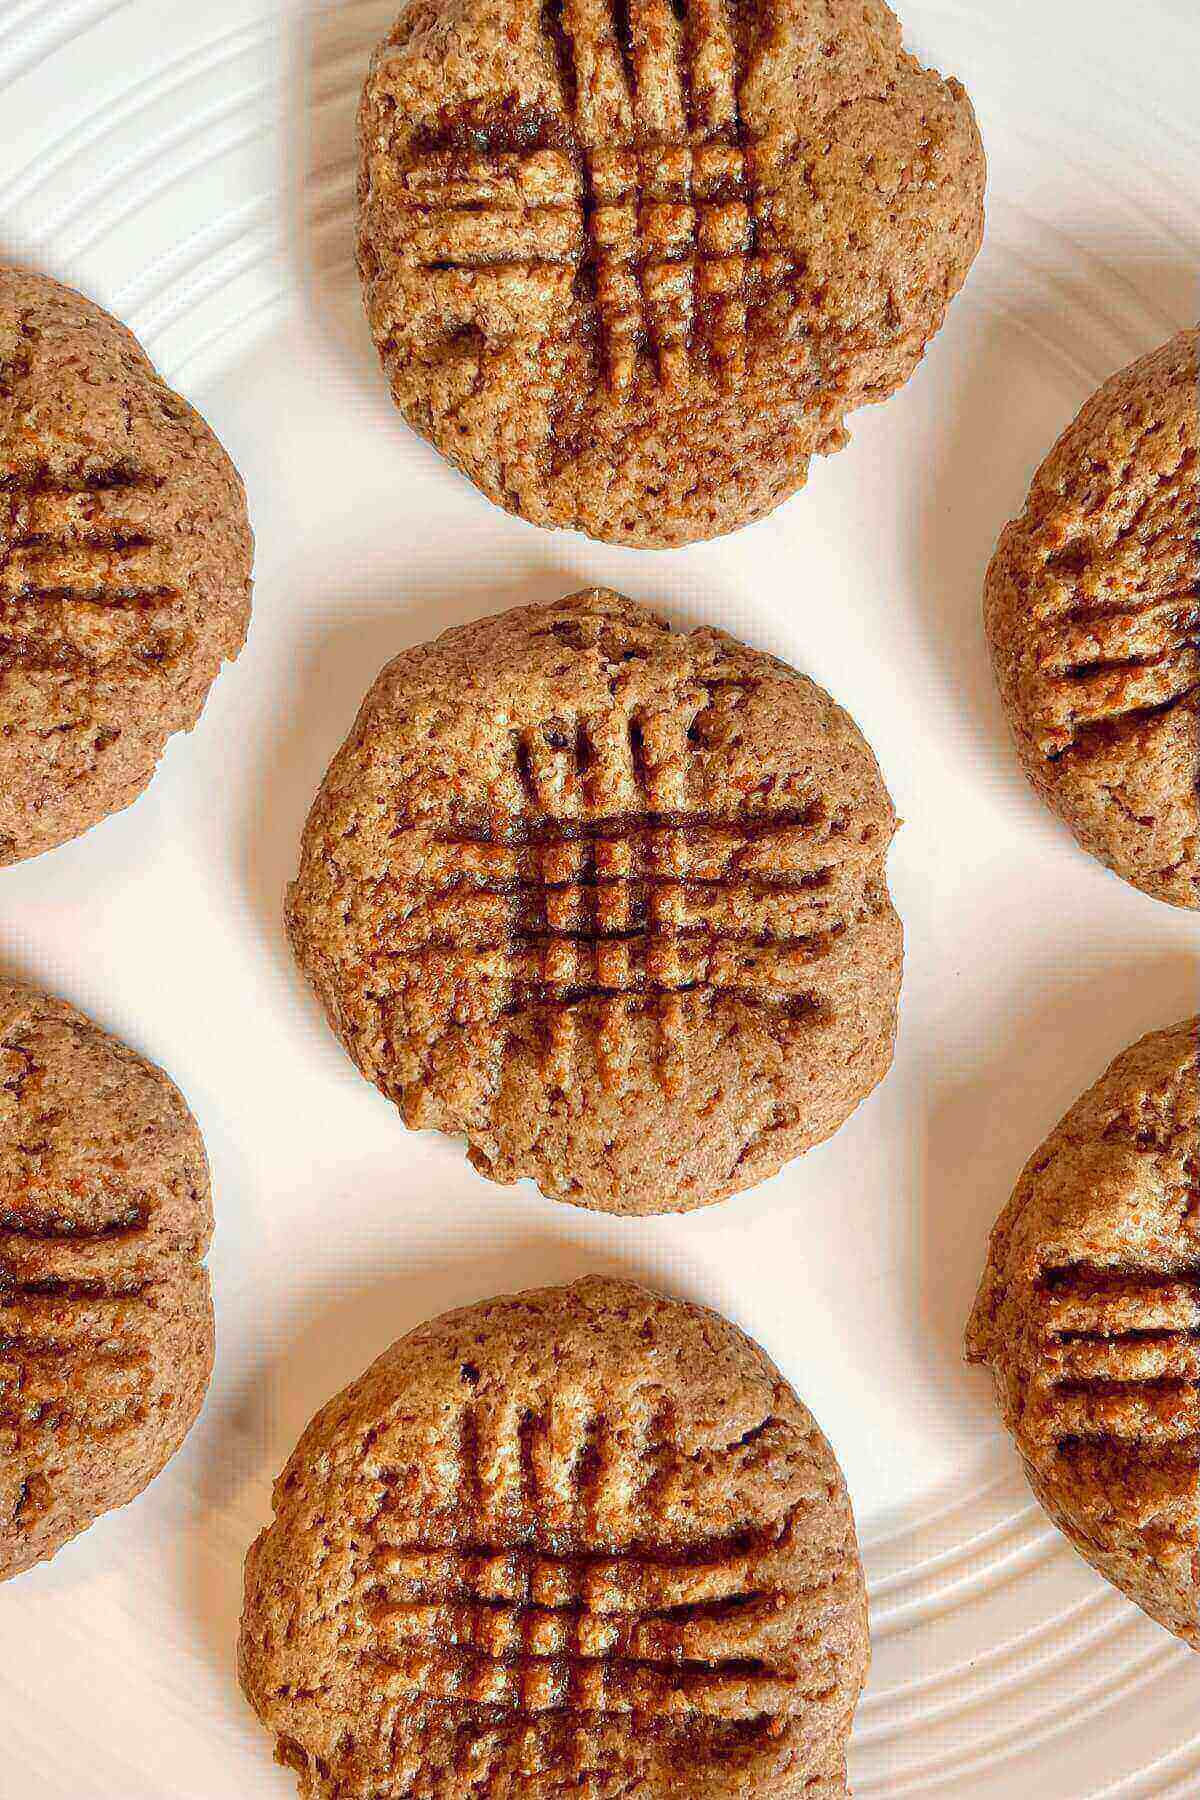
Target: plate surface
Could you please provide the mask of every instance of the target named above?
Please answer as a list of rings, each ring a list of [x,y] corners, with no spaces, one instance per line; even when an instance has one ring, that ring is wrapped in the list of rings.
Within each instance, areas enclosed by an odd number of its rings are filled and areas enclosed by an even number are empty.
[[[361,318],[352,269],[353,117],[366,57],[400,0],[311,5],[229,0],[10,0],[0,6],[0,217],[6,250],[83,287],[121,314],[221,433],[247,477],[259,540],[256,616],[248,648],[139,804],[82,840],[0,877],[0,965],[61,991],[164,1065],[185,1089],[205,1132],[214,1169],[219,1366],[208,1408],[183,1453],[149,1493],[40,1570],[0,1589],[0,1800],[282,1800],[295,1791],[238,1695],[233,1667],[242,1553],[269,1512],[270,1483],[310,1413],[405,1328],[453,1304],[597,1269],[624,1271],[726,1310],[769,1348],[835,1441],[855,1498],[872,1586],[875,1658],[851,1759],[858,1800],[941,1795],[968,1800],[1183,1800],[1200,1792],[1197,1663],[1075,1558],[1030,1500],[981,1378],[961,1365],[960,1337],[991,1225],[1027,1154],[1117,1049],[1196,1007],[1198,923],[1134,892],[1084,857],[1026,789],[1008,746],[983,647],[978,598],[991,546],[1053,438],[1102,378],[1197,317],[1200,246],[1195,0],[914,0],[902,8],[912,49],[965,81],[978,107],[991,162],[989,238],[969,286],[914,382],[886,407],[852,420],[853,444],[772,520],[708,547],[657,555],[542,534],[488,507],[392,413]],[[891,864],[909,947],[900,1044],[892,1076],[833,1141],[756,1192],[686,1220],[610,1221],[478,1180],[453,1144],[409,1133],[340,1056],[291,965],[279,923],[306,806],[367,685],[387,656],[458,621],[595,580],[661,605],[680,622],[715,622],[805,668],[853,712],[877,751],[904,823]]]

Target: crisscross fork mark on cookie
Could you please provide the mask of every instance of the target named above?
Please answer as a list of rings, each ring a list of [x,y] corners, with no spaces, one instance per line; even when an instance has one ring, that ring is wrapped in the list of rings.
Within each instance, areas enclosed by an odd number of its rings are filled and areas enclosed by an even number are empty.
[[[817,1011],[810,973],[843,927],[818,915],[822,889],[831,876],[824,805],[715,814],[697,813],[689,797],[690,744],[685,719],[602,716],[515,733],[512,746],[512,782],[526,809],[502,825],[478,830],[439,829],[426,844],[416,894],[422,904],[394,926],[392,954],[452,984],[455,1014],[477,1006],[464,996],[483,994],[482,1012],[493,1018],[536,1014],[545,1026],[544,1069],[548,1080],[567,1085],[582,1005],[599,1006],[596,1052],[605,1082],[620,1089],[637,1048],[630,1020],[648,1012],[657,1023],[656,1079],[670,1091],[684,1079],[689,1003],[723,997],[799,1019]],[[639,809],[616,814],[596,812],[614,802]]]
[[[684,20],[669,0],[633,0],[626,14],[609,0],[564,0],[544,16],[560,68],[564,112],[515,130],[512,121],[478,121],[474,152],[464,159],[453,137],[433,130],[419,141],[433,162],[402,177],[411,196],[440,200],[444,210],[422,220],[413,234],[419,260],[449,278],[462,269],[501,286],[516,266],[584,270],[593,286],[609,389],[617,400],[629,393],[640,361],[650,355],[665,386],[685,384],[697,344],[704,342],[727,384],[743,371],[748,310],[778,292],[794,264],[786,255],[760,253],[754,146],[746,136],[737,100],[738,56],[726,0],[691,0]]]
[[[513,1405],[464,1411],[443,1450],[463,1506],[457,1514],[415,1521],[408,1507],[387,1497],[372,1524],[366,1579],[375,1676],[389,1693],[408,1695],[419,1705],[499,1708],[528,1716],[571,1710],[595,1715],[643,1712],[685,1723],[703,1718],[762,1722],[815,1702],[834,1684],[832,1662],[817,1640],[839,1612],[856,1604],[855,1584],[845,1568],[811,1581],[798,1573],[798,1524],[808,1507],[802,1502],[772,1524],[760,1520],[737,1534],[655,1546],[644,1537],[621,1548],[600,1546],[606,1529],[638,1503],[642,1534],[666,1528],[657,1494],[673,1463],[673,1447],[630,1421],[587,1414],[570,1429]],[[795,1428],[770,1418],[751,1437],[794,1447]],[[829,1499],[823,1486],[811,1498],[818,1507]],[[630,1433],[644,1445],[630,1452]]]
[[[593,204],[590,227],[596,289],[611,388],[620,397],[632,386],[639,356],[652,347],[661,379],[670,387],[686,381],[696,329],[708,320],[714,357],[730,377],[743,367],[748,275],[752,264],[756,229],[746,178],[745,152],[737,145],[665,146],[644,150],[599,150],[589,156],[589,178]],[[758,266],[773,270],[783,259],[761,258]]]
[[[630,939],[632,888],[635,860],[636,817],[610,837],[593,839],[592,855],[598,886],[555,885],[574,873],[553,838],[554,829],[563,830],[552,809],[562,804],[562,773],[556,745],[548,744],[544,734],[526,733],[514,745],[518,777],[532,807],[550,821],[552,835],[535,848],[535,876],[541,908],[538,984],[548,991],[562,985],[579,987],[579,967],[570,938],[554,939],[554,931],[570,933],[575,905],[583,904],[585,930],[592,934],[592,982],[597,990],[633,991],[640,984],[659,991],[660,1078],[668,1088],[679,1078],[678,1057],[683,1020],[681,998],[668,990],[683,983],[678,948],[669,935],[687,862],[687,839],[680,833],[666,833],[649,853],[654,865],[669,877],[669,884],[647,889],[644,970],[639,980],[632,967]],[[648,808],[683,799],[682,794],[648,775],[641,722],[631,719],[622,745],[596,740],[582,721],[570,750],[584,786],[594,760],[607,752],[610,763],[624,750],[628,768],[615,770],[615,784],[643,798]],[[620,1084],[633,1048],[626,1028],[627,1012],[619,997],[605,1001],[598,1041],[601,1070],[610,1083]],[[568,1082],[576,1018],[573,1006],[555,1008],[548,1021],[547,1075],[562,1084]],[[514,904],[510,927],[514,949],[531,933]]]
[[[706,329],[718,365],[732,378],[742,367],[750,273],[776,278],[787,266],[782,258],[758,258],[752,150],[746,142],[737,99],[738,59],[731,22],[723,0],[695,0],[682,20],[668,0],[634,0],[624,18],[605,0],[564,0],[562,26],[572,49],[576,79],[575,123],[588,175],[588,234],[610,386],[618,397],[629,390],[643,349],[652,348],[662,380],[669,386],[685,380],[697,331]]]

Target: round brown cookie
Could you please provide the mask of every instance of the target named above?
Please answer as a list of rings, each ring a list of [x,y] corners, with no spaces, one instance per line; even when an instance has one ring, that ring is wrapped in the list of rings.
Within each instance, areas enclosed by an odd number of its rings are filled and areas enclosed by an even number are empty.
[[[571,526],[608,541],[667,547],[724,533],[766,514],[805,483],[810,458],[842,447],[846,414],[889,395],[912,374],[982,241],[985,160],[970,102],[960,85],[925,70],[902,49],[899,23],[881,0],[548,0],[415,0],[374,56],[362,101],[359,254],[369,320],[395,399],[407,418],[495,502],[544,527]]]
[[[866,1598],[850,1502],[829,1443],[763,1352],[722,1317],[619,1280],[592,1279],[470,1306],[411,1331],[313,1419],[274,1490],[275,1518],[248,1555],[240,1653],[241,1684],[309,1800],[463,1800],[485,1792],[494,1800],[616,1800],[636,1793],[648,1800],[796,1800],[845,1794],[844,1749],[868,1662]]]
[[[1199,332],[1192,330],[1115,376],[1088,402],[1036,475],[1024,513],[1004,531],[987,576],[985,612],[995,671],[1023,765],[1035,788],[1090,853],[1151,896],[1200,909],[1200,495]]]
[[[179,1092],[165,1075],[71,1007],[21,986],[0,982],[0,1580],[47,1558],[104,1512],[136,1498],[176,1452],[199,1412],[214,1360],[212,1310],[204,1258],[212,1228],[209,1174],[201,1135]]]
[[[640,1213],[693,1208],[757,1183],[835,1130],[890,1066],[902,959],[902,931],[888,895],[884,865],[896,821],[875,760],[851,719],[804,676],[712,629],[685,634],[620,595],[592,589],[553,605],[523,608],[460,628],[391,662],[376,681],[312,808],[287,911],[292,944],[352,1059],[399,1106],[408,1125],[466,1134],[475,1167],[498,1182],[531,1176],[549,1195],[610,1211]]]
[[[241,480],[209,429],[193,410],[162,383],[132,335],[99,308],[45,277],[0,267],[0,866],[68,841],[134,800],[147,785],[169,736],[194,725],[223,660],[240,652],[249,620],[252,543]]]
[[[1200,1458],[1200,1205],[1200,1016],[1142,1039],[1119,1057],[1070,1111],[1029,1162],[996,1228],[967,1337],[968,1358],[991,1365],[1002,1415],[1022,1454],[1031,1484],[1042,1504],[1087,1560],[1166,1627],[1200,1649]]]

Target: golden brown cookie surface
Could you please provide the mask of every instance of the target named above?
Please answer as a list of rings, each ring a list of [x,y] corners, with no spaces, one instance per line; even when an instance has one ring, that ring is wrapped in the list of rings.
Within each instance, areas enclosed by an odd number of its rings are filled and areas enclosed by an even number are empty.
[[[1170,1630],[1200,1649],[1200,1203],[1200,1023],[1200,1016],[1142,1039],[1119,1057],[1071,1110],[1030,1161],[997,1227],[967,1337],[968,1355],[992,1368],[1002,1416],[1015,1437],[1037,1497],[1087,1560]]]
[[[1036,475],[1023,516],[1006,527],[987,576],[985,612],[996,675],[1024,768],[1035,788],[1090,852],[1147,893],[1181,906],[1200,909],[1200,447],[1200,334],[1193,329],[1116,375],[1088,402]]]
[[[166,1076],[68,1005],[12,983],[0,983],[0,1581],[50,1556],[104,1512],[136,1498],[178,1449],[200,1409],[213,1365],[213,1329],[208,1277],[202,1261],[212,1230],[209,1174],[201,1136],[180,1094]]]
[[[362,103],[359,257],[371,330],[404,415],[493,500],[543,526],[573,526],[608,541],[671,546],[729,531],[770,511],[803,484],[811,456],[840,448],[849,411],[887,396],[912,374],[981,243],[984,160],[970,103],[959,84],[928,72],[902,50],[899,25],[882,0],[777,0],[734,7],[723,0],[598,0],[419,1],[405,12],[373,60]]]
[[[782,663],[709,629],[684,634],[622,596],[592,589],[551,606],[525,608],[461,628],[399,657],[380,674],[312,809],[287,910],[292,944],[350,1055],[414,1125],[465,1134],[475,1166],[500,1182],[528,1176],[556,1197],[617,1212],[684,1211],[753,1185],[835,1130],[890,1066],[901,966],[901,930],[886,889],[885,861],[896,822],[877,764],[851,719],[812,683]]]
[[[845,1794],[844,1749],[868,1660],[865,1593],[850,1504],[833,1454],[814,1421],[761,1351],[722,1318],[621,1281],[592,1279],[469,1307],[410,1332],[313,1420],[275,1488],[275,1519],[248,1554],[240,1659],[243,1686],[308,1800],[461,1800],[483,1791],[499,1800],[689,1796],[691,1800],[788,1800]]]
[[[169,735],[194,726],[222,662],[240,652],[249,620],[252,543],[241,480],[206,424],[161,382],[126,328],[80,296],[39,275],[0,267],[0,866],[64,843],[135,800],[148,783]]]

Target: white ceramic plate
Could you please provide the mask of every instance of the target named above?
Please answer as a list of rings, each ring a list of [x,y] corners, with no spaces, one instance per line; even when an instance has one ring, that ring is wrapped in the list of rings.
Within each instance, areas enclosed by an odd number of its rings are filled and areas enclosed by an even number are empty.
[[[0,964],[58,989],[169,1068],[194,1104],[211,1152],[220,1226],[213,1258],[221,1343],[212,1398],[185,1450],[148,1496],[0,1594],[0,1800],[282,1800],[295,1791],[239,1697],[233,1668],[242,1554],[268,1513],[270,1482],[310,1413],[403,1329],[451,1305],[596,1268],[621,1269],[722,1308],[767,1345],[834,1439],[855,1497],[872,1585],[875,1658],[851,1760],[859,1800],[1180,1800],[1200,1793],[1200,1683],[1193,1658],[1075,1559],[1029,1499],[981,1378],[961,1366],[959,1340],[990,1226],[1028,1152],[1120,1047],[1196,1006],[1198,921],[1140,896],[1080,854],[1019,778],[985,663],[978,600],[989,549],[1053,438],[1099,381],[1197,316],[1200,14],[1183,0],[908,0],[909,43],[972,90],[991,157],[989,238],[966,292],[909,389],[853,425],[854,443],[772,520],[714,545],[662,555],[538,533],[490,507],[404,428],[390,407],[360,316],[351,265],[354,106],[367,55],[400,0],[309,6],[264,0],[8,0],[0,6],[0,244],[110,303],[218,428],[246,475],[259,537],[257,608],[249,647],[138,805],[76,843],[0,876]],[[889,1081],[832,1142],[754,1193],[685,1220],[615,1222],[478,1180],[453,1144],[409,1133],[340,1055],[290,964],[278,920],[305,810],[368,682],[389,654],[454,622],[591,581],[614,584],[686,621],[714,621],[804,667],[852,710],[876,749],[905,822],[891,867],[909,946],[899,1055]]]

